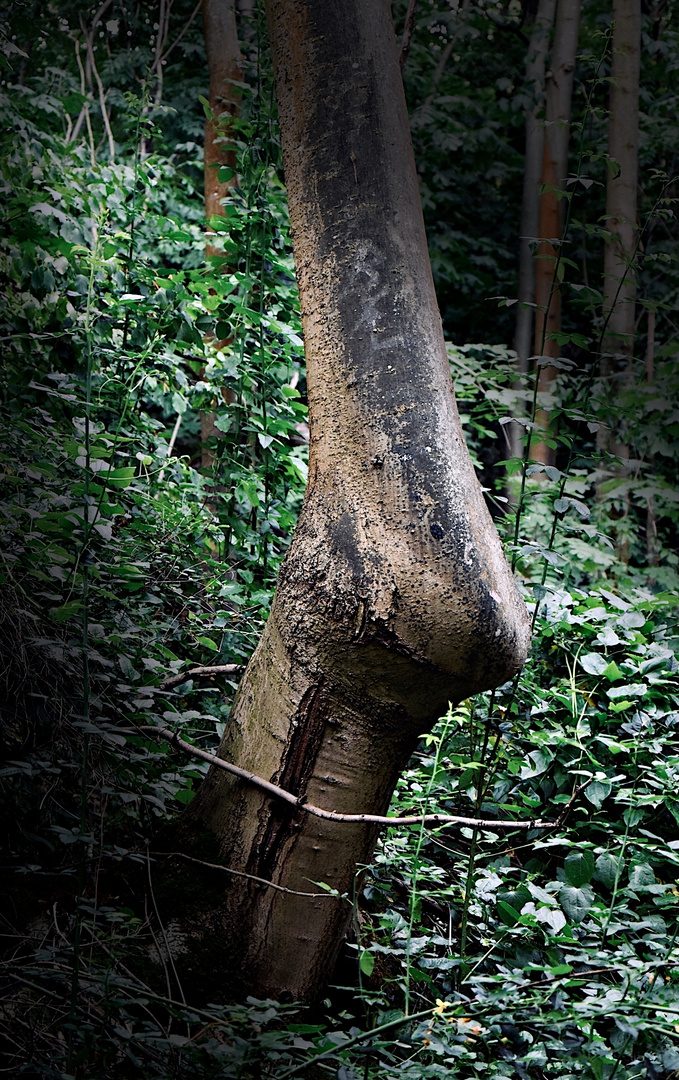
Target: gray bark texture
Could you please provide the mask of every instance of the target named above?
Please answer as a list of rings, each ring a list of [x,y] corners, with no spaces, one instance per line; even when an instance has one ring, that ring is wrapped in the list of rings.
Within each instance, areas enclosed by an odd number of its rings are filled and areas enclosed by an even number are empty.
[[[503,682],[520,669],[529,644],[529,622],[468,455],[458,417],[430,267],[389,0],[269,0],[267,5],[306,352],[311,436],[309,481],[301,516],[283,565],[269,621],[243,678],[218,754],[324,809],[385,814],[398,776],[423,733],[449,704]],[[378,826],[334,822],[303,815],[226,772],[212,769],[179,826],[184,850],[299,893],[317,892],[316,881],[351,895],[355,873],[372,858]],[[201,890],[183,925],[202,937],[212,958],[224,956],[252,994],[312,1000],[330,976],[351,914],[341,897],[296,895],[223,874],[216,885]]]

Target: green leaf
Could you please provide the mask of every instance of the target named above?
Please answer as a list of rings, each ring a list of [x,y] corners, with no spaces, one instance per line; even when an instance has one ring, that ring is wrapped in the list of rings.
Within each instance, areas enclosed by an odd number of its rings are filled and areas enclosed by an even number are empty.
[[[609,852],[605,852],[598,856],[595,865],[595,878],[599,881],[607,888],[612,891],[615,886],[616,880],[619,876],[623,865],[623,861],[621,856],[615,856]]]
[[[135,475],[136,469],[133,465],[132,467],[118,467],[106,473],[106,479],[109,484],[117,490],[123,489],[129,487]]]
[[[608,664],[602,673],[609,681],[614,682],[620,679],[624,678],[624,674],[613,660],[612,662]]]
[[[655,875],[649,864],[641,863],[633,866],[630,871],[628,884],[630,889],[636,890],[644,888],[654,884],[656,880]]]
[[[359,966],[362,973],[369,977],[372,973],[374,968],[375,960],[374,954],[367,950],[363,950],[359,960]]]
[[[206,636],[198,636],[196,639],[197,643],[204,645],[207,648],[214,652],[219,652],[219,646],[210,638]]]
[[[588,801],[598,809],[601,807],[602,803],[611,793],[612,786],[609,782],[594,781],[585,788],[584,794]]]
[[[581,888],[570,886],[564,886],[559,893],[559,898],[562,909],[571,922],[577,924],[583,920],[592,906],[594,899],[594,892],[587,886]]]
[[[569,883],[577,888],[587,884],[591,881],[594,872],[595,864],[592,852],[586,849],[581,851],[572,851],[566,858],[564,864],[564,872]]]
[[[80,610],[81,606],[81,601],[77,600],[72,600],[57,608],[51,609],[51,614],[55,621],[62,623],[74,617]]]
[[[582,668],[588,673],[594,675],[602,675],[610,665],[608,665],[604,657],[599,653],[589,653],[579,658],[579,662]]]
[[[514,889],[498,890],[497,897],[498,902],[503,902],[519,912],[524,905],[530,901],[531,895],[529,891],[524,885],[520,884]]]
[[[616,699],[626,697],[642,696],[647,692],[648,688],[647,684],[643,683],[635,683],[612,687],[606,692],[609,699]]]
[[[521,917],[519,912],[510,904],[502,900],[498,900],[497,905],[498,914],[501,921],[506,925],[511,927],[517,924]]]

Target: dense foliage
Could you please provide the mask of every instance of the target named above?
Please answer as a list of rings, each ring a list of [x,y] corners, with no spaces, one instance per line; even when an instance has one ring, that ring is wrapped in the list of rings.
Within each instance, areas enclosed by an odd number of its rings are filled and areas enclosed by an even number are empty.
[[[15,6],[4,29],[2,182],[5,224],[1,243],[0,592],[2,713],[3,933],[0,1019],[10,1075],[96,1077],[410,1076],[660,1078],[679,1069],[678,831],[677,461],[674,190],[667,176],[645,174],[642,212],[649,218],[640,293],[660,312],[652,382],[641,359],[638,379],[616,402],[632,457],[625,469],[596,453],[601,225],[597,189],[576,185],[571,214],[578,257],[565,264],[572,289],[559,385],[558,469],[507,459],[507,421],[534,386],[517,387],[505,305],[486,344],[465,344],[495,309],[482,298],[513,292],[516,230],[506,207],[519,205],[522,55],[521,12],[512,5],[439,5],[422,2],[406,73],[436,276],[449,335],[451,368],[470,449],[533,612],[535,644],[522,676],[494,693],[457,705],[424,741],[397,787],[392,812],[433,809],[503,821],[549,820],[551,828],[388,828],[350,897],[354,927],[326,1000],[311,1011],[267,1001],[232,1002],[228,987],[185,983],[174,967],[170,927],[154,882],[154,842],[163,824],[189,802],[205,768],[149,736],[143,726],[163,723],[206,750],[217,747],[238,676],[188,675],[194,667],[245,663],[260,634],[305,486],[306,442],[303,353],[271,84],[261,16],[242,24],[247,73],[239,119],[230,126],[239,166],[217,230],[223,253],[206,258],[202,201],[203,49],[193,9],[105,6],[95,26],[89,6],[43,9],[38,33],[31,7]],[[669,171],[676,136],[669,121],[676,98],[676,27],[666,9],[646,12],[645,164]],[[587,5],[581,95],[588,161],[604,171],[605,69],[595,73],[608,15]],[[215,430],[201,449],[200,416],[210,412]],[[430,94],[440,54],[452,40],[449,59]]]

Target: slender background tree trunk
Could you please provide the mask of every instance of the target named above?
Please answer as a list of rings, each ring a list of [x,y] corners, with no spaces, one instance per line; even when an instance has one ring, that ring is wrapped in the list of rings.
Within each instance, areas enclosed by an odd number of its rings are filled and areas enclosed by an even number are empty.
[[[206,117],[204,144],[204,202],[206,219],[224,215],[223,202],[235,181],[236,155],[229,143],[228,120],[237,114],[241,95],[237,83],[243,79],[242,60],[239,43],[234,0],[202,0],[203,25],[209,76],[209,92],[208,99],[211,115]],[[209,439],[223,435],[216,426],[214,410],[206,410],[201,413],[201,461],[203,469],[211,469],[214,464],[214,454],[207,444]],[[224,254],[210,239],[213,234],[208,225],[206,257]],[[234,169],[234,177],[219,181],[219,170],[222,165]],[[212,342],[212,346],[219,349],[221,342]]]
[[[267,5],[306,352],[310,429],[309,483],[300,520],[281,572],[269,621],[240,686],[219,754],[328,810],[385,813],[395,784],[420,736],[452,702],[504,681],[521,667],[529,642],[529,622],[469,458],[458,417],[430,267],[389,0],[271,0]],[[185,850],[295,892],[276,891],[247,878],[218,875],[197,889],[195,869],[185,874],[195,898],[183,921],[196,943],[202,935],[210,965],[242,972],[250,993],[313,999],[329,977],[350,917],[349,904],[337,896],[308,897],[320,880],[341,893],[351,893],[356,868],[370,861],[376,838],[375,828],[301,817],[240,780],[212,769],[177,829]]]
[[[602,350],[601,367],[602,424],[597,434],[598,449],[621,460],[609,469],[604,462],[604,476],[624,477],[628,471],[629,451],[620,419],[619,394],[632,384],[635,329],[636,270],[633,264],[638,240],[637,201],[639,135],[639,92],[641,37],[641,0],[613,0],[608,132],[608,172],[606,192],[606,228],[611,236],[604,249],[603,309],[607,324]],[[629,558],[628,541],[624,528],[615,527],[618,557],[625,563]],[[616,513],[621,522],[628,519],[627,507]]]
[[[558,197],[554,189],[566,190],[572,93],[579,33],[580,0],[558,0],[554,38],[549,71],[546,78],[546,124],[543,151],[542,184],[545,188],[540,196],[539,233],[541,240],[537,253],[534,355],[558,358],[561,348],[553,336],[561,330],[561,292],[555,282],[555,265],[563,230],[566,201]],[[549,364],[539,368],[539,393],[544,396],[553,392],[557,369]],[[555,451],[546,441],[535,440],[532,457],[547,464],[554,464]],[[541,408],[536,417],[537,423],[548,433],[550,426],[550,408]]]
[[[526,111],[525,134],[525,159],[519,235],[519,272],[515,340],[518,375],[526,374],[529,369],[528,357],[532,355],[534,335],[536,262],[533,248],[539,234],[539,212],[540,202],[539,189],[542,173],[544,138],[544,116],[540,116],[544,106],[545,71],[556,7],[556,0],[539,0],[535,21],[532,28],[527,52],[525,77],[527,90],[533,97],[533,105]],[[510,432],[512,457],[522,456],[521,436],[525,433],[522,425],[512,424]]]
[[[525,79],[527,90],[532,95],[533,103],[526,113],[525,132],[525,158],[520,228],[518,305],[516,319],[515,344],[520,372],[528,371],[527,361],[532,352],[534,335],[534,311],[532,305],[535,301],[535,260],[533,246],[538,237],[540,200],[539,187],[542,176],[545,120],[543,115],[544,103],[546,62],[556,8],[556,0],[540,0],[527,51]]]
[[[638,238],[637,205],[639,131],[639,94],[641,27],[641,0],[614,0],[609,102],[608,139],[609,168],[606,193],[606,228],[612,236],[604,249],[604,315],[609,318],[603,347],[602,368],[605,394],[614,398],[617,390],[631,379],[635,329],[636,274],[633,262]],[[599,448],[615,453],[621,448],[620,440],[610,428],[600,428]]]

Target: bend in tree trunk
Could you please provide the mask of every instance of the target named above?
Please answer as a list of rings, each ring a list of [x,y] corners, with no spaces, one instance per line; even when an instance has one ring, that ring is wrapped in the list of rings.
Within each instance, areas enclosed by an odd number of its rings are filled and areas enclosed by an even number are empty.
[[[429,262],[396,43],[388,0],[297,0],[269,0],[268,8],[295,256],[305,337],[311,438],[309,482],[299,523],[281,571],[269,621],[240,686],[219,754],[320,807],[347,813],[385,813],[398,776],[423,732],[454,702],[506,680],[521,667],[528,647],[530,625],[467,452],[456,407]],[[250,993],[311,1000],[331,973],[351,911],[341,894],[351,893],[357,867],[369,862],[376,838],[375,827],[305,818],[223,771],[212,770],[179,825],[180,840],[197,853],[200,833],[213,860],[298,893],[314,891],[309,882],[324,882],[341,895],[328,901],[268,889],[240,877],[184,920],[194,934],[210,932],[210,947],[241,968]]]

